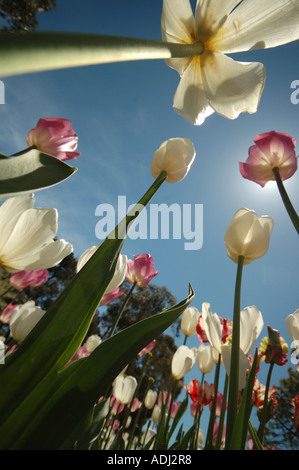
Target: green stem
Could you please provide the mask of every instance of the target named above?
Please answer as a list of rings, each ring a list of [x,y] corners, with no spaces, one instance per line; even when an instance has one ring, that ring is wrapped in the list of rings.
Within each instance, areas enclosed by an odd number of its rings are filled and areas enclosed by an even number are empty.
[[[258,430],[257,435],[261,443],[263,442],[264,433],[267,420],[268,404],[268,397],[270,385],[271,378],[274,366],[274,363],[271,363],[270,366],[268,373],[266,385],[264,398],[264,402],[261,416],[259,429]]]
[[[122,314],[126,307],[131,296],[136,285],[136,281],[132,286],[126,297],[126,298],[122,305],[120,309],[113,325],[107,338],[108,339],[113,335],[115,331],[120,319]]]
[[[121,37],[104,35],[75,33],[48,32],[24,33],[1,33],[0,49],[1,77],[34,72],[107,63],[140,60],[180,58],[202,54],[204,50],[202,43],[186,44],[180,44],[140,38]]]
[[[215,372],[214,385],[214,396],[211,409],[209,423],[207,434],[206,442],[205,446],[205,450],[211,450],[213,447],[213,434],[215,419],[217,402],[218,394],[218,390],[219,378],[221,362],[221,355],[219,354],[218,362],[216,366]]]
[[[231,351],[230,374],[229,392],[228,401],[227,419],[226,438],[226,445],[228,449],[237,413],[238,404],[239,384],[240,338],[240,316],[241,294],[241,289],[243,265],[244,257],[239,255],[235,287],[234,306],[233,322],[232,343]]]
[[[277,185],[279,191],[283,202],[289,216],[298,234],[299,234],[299,217],[290,200],[283,183],[280,175],[279,168],[276,167],[272,169]]]
[[[220,450],[221,448],[222,437],[224,421],[226,409],[226,405],[228,388],[229,378],[227,374],[226,375],[223,396],[220,416],[219,425],[217,436],[216,445],[216,450]]]

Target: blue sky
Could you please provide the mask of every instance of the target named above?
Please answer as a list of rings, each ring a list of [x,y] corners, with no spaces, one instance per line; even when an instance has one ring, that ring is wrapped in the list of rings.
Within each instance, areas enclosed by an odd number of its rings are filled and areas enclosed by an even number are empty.
[[[212,311],[223,317],[232,318],[236,265],[227,257],[224,242],[224,234],[233,215],[241,207],[252,209],[260,215],[270,215],[275,221],[268,254],[244,268],[242,289],[241,306],[256,305],[262,312],[265,326],[260,339],[267,334],[267,324],[278,329],[290,346],[291,341],[285,327],[285,317],[299,308],[298,289],[298,237],[285,211],[276,186],[261,188],[256,184],[243,179],[239,172],[239,161],[245,161],[249,148],[257,134],[273,130],[287,133],[299,140],[299,106],[290,102],[292,80],[299,80],[298,54],[299,46],[297,42],[276,48],[233,55],[235,60],[263,62],[267,70],[267,80],[258,111],[254,115],[242,114],[237,120],[231,121],[215,114],[209,117],[202,126],[194,127],[172,110],[173,95],[180,80],[177,72],[167,67],[163,60],[129,62],[53,71],[5,78],[5,105],[0,105],[0,151],[7,154],[14,153],[26,147],[26,135],[41,117],[60,117],[70,119],[79,138],[80,159],[68,162],[79,170],[66,182],[36,194],[36,206],[57,207],[59,215],[59,236],[72,243],[77,257],[88,247],[100,243],[95,234],[96,222],[95,209],[99,204],[108,203],[117,207],[118,196],[126,196],[128,205],[137,202],[153,181],[150,171],[151,157],[164,140],[174,137],[187,137],[193,142],[197,155],[189,173],[184,180],[176,184],[164,183],[152,202],[156,204],[203,204],[203,246],[197,251],[184,250],[184,240],[126,240],[123,253],[130,258],[139,253],[151,253],[159,273],[154,282],[169,289],[179,301],[187,295],[189,281],[197,294],[193,303],[200,311],[202,302],[210,302]],[[107,2],[92,0],[57,0],[57,6],[52,12],[39,15],[39,30],[87,32],[160,39],[160,23],[162,0],[135,0]],[[284,184],[294,205],[299,210],[298,182],[299,172]],[[274,369],[272,385],[287,374],[286,367]],[[193,378],[200,378],[199,372],[195,369],[186,376],[186,383]],[[199,346],[198,339],[194,336],[186,345]],[[213,372],[205,378],[210,382],[214,377]],[[259,380],[266,379],[263,370]],[[289,360],[287,366],[294,367]]]

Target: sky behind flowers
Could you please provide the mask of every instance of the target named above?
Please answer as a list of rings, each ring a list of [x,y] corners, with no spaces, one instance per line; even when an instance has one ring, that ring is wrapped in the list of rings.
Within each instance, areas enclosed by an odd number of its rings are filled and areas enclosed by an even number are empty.
[[[153,181],[150,171],[150,163],[155,150],[167,139],[174,137],[187,137],[193,142],[197,155],[189,173],[184,180],[176,184],[163,183],[152,203],[203,205],[203,244],[201,249],[195,251],[183,249],[185,240],[126,240],[123,253],[130,258],[139,253],[150,253],[155,261],[155,269],[160,271],[153,283],[168,288],[180,302],[187,294],[190,281],[195,291],[195,299],[192,304],[200,310],[202,302],[210,302],[212,311],[223,317],[232,318],[236,265],[227,257],[224,242],[224,233],[235,212],[241,207],[252,209],[260,215],[269,215],[275,220],[269,250],[264,257],[244,267],[241,306],[255,305],[261,310],[265,324],[260,339],[267,334],[267,324],[279,330],[289,345],[291,341],[286,330],[285,317],[299,308],[298,295],[298,237],[285,211],[275,185],[264,188],[242,178],[239,172],[239,161],[245,161],[256,134],[273,130],[288,133],[299,142],[299,106],[291,103],[291,83],[299,78],[298,56],[299,42],[273,49],[234,54],[234,60],[263,62],[267,70],[266,84],[257,114],[243,114],[236,120],[230,121],[216,114],[209,117],[202,126],[196,127],[183,120],[172,109],[173,96],[179,81],[177,72],[168,68],[163,60],[131,62],[38,73],[4,79],[5,89],[5,105],[0,105],[0,151],[9,155],[26,148],[26,135],[41,117],[59,117],[70,119],[79,138],[80,159],[68,163],[78,168],[78,172],[67,181],[53,188],[36,193],[36,206],[57,207],[59,215],[58,237],[73,243],[76,258],[88,247],[99,243],[95,233],[96,222],[95,209],[101,203],[111,204],[117,209],[118,196],[126,196],[128,205],[137,202]],[[56,9],[39,17],[39,30],[86,32],[160,39],[161,0],[135,0],[107,2],[102,0],[58,0]],[[284,184],[294,205],[299,210],[298,182],[299,172]],[[275,367],[272,383],[286,375],[286,368]],[[198,338],[194,337],[186,343],[190,346],[199,346]],[[200,372],[196,369],[186,377],[186,382]],[[206,380],[214,381],[212,372]]]

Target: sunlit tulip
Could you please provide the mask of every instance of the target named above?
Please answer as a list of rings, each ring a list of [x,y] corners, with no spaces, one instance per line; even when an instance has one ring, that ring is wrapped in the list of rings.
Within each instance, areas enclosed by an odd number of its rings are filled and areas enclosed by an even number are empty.
[[[281,180],[285,180],[291,177],[297,170],[297,158],[294,150],[296,143],[295,139],[287,134],[279,133],[273,131],[258,135],[254,138],[255,145],[249,148],[249,156],[245,163],[240,162],[239,164],[241,173],[243,177],[257,183],[263,187],[270,181],[275,181],[275,177],[273,172],[273,168],[278,168]]]
[[[110,282],[105,291],[105,294],[109,293],[113,291],[122,284],[125,278],[127,270],[127,256],[120,254],[115,268],[114,274]],[[87,249],[83,253],[80,257],[77,264],[77,271],[78,273],[101,245],[92,246]]]
[[[119,375],[115,380],[113,386],[113,393],[117,401],[122,404],[128,404],[130,403],[132,399],[137,386],[137,381],[135,377],[131,376],[127,376]]]
[[[144,400],[144,406],[149,410],[153,408],[156,402],[157,398],[157,392],[154,390],[149,389],[147,392],[147,393]]]
[[[212,356],[212,347],[209,345],[205,346],[204,344],[201,344],[198,349],[197,358],[197,362],[199,370],[204,374],[209,374],[212,370],[214,366],[214,362]]]
[[[248,264],[257,259],[265,255],[269,248],[270,236],[273,228],[274,222],[272,218],[267,216],[263,216],[259,217],[254,211],[245,208],[241,208],[234,215],[226,231],[224,239],[228,256],[236,263],[238,263],[238,258],[242,256],[244,265]]]
[[[200,125],[214,111],[227,118],[234,119],[242,112],[253,113],[257,110],[265,82],[266,74],[263,64],[239,62],[232,60],[227,54],[275,47],[298,39],[299,5],[297,1],[287,0],[223,0],[197,0],[194,18],[189,0],[164,0],[161,23],[162,39],[169,42],[190,45],[197,44],[199,50],[197,55],[189,57],[168,59],[166,63],[180,74],[180,82],[174,97],[173,105],[176,112],[193,124]]]
[[[196,153],[192,142],[186,138],[172,138],[162,143],[160,147],[155,151],[151,164],[151,170],[152,176],[156,179],[162,171],[165,171],[167,175],[166,181],[170,183],[175,183],[185,178],[195,158]]]
[[[196,329],[198,321],[200,314],[196,307],[189,307],[184,310],[184,311],[181,318],[180,327],[182,331],[185,336],[190,337],[196,334]]]
[[[137,287],[144,287],[148,285],[148,283],[160,272],[154,270],[154,261],[151,255],[145,253],[143,254],[135,255],[134,260],[128,259],[127,262],[127,268],[126,279],[132,284],[136,283]]]
[[[93,352],[96,347],[100,345],[102,341],[100,336],[96,334],[94,334],[90,336],[86,339],[85,345],[88,352]]]
[[[76,151],[78,143],[78,138],[72,128],[72,124],[70,120],[59,118],[40,118],[35,128],[30,130],[27,136],[27,143],[29,147],[34,147],[44,153],[54,156],[63,161],[79,158],[80,153]]]
[[[11,336],[18,342],[22,342],[43,316],[46,312],[39,307],[40,306],[36,306],[34,301],[29,301],[22,305],[18,305],[14,310],[11,317],[9,325],[10,329]]]
[[[9,324],[11,316],[14,310],[17,306],[17,304],[9,303],[6,307],[2,312],[0,316],[0,321],[5,324]]]
[[[46,269],[57,265],[67,256],[72,253],[73,249],[72,245],[62,240],[54,240],[58,227],[58,215],[56,209],[37,208],[33,208],[35,200],[33,194],[10,198],[5,201],[0,208],[0,266],[9,272],[13,272],[27,270],[33,270]]]
[[[210,304],[205,301],[202,305],[202,313],[201,317],[202,321],[202,327],[205,333],[207,339],[212,347],[221,355],[221,350],[223,327],[219,317],[215,312],[214,315],[211,311]]]
[[[177,380],[181,378],[188,372],[192,369],[196,361],[197,351],[196,347],[191,349],[184,345],[181,345],[174,354],[172,360],[172,365],[171,363],[173,377]]]
[[[288,317],[286,319],[286,324],[288,332],[293,341],[299,341],[299,309],[292,314],[288,315]]]
[[[41,270],[33,270],[29,271],[27,270],[21,271],[11,274],[9,281],[11,286],[15,289],[19,290],[23,289],[27,287],[36,287],[41,285],[45,283],[49,277],[49,272],[45,269]]]

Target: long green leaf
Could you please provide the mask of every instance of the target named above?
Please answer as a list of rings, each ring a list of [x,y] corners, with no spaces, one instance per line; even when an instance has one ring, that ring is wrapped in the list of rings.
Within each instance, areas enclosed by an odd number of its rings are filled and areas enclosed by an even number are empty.
[[[61,372],[54,372],[36,385],[29,395],[1,426],[0,431],[0,445],[2,449],[58,449],[70,436],[93,404],[97,402],[100,396],[105,395],[108,387],[117,375],[138,352],[171,325],[181,314],[193,299],[194,293],[190,285],[189,294],[187,298],[175,306],[131,326],[100,344],[89,357],[81,359],[71,364]]]
[[[200,43],[190,44],[177,44],[145,39],[76,33],[55,33],[35,32],[37,33],[17,34],[2,33],[0,39],[0,77],[40,71],[115,62],[152,59],[168,59],[172,57],[183,57],[203,53],[203,48]]]
[[[253,389],[255,376],[256,372],[258,355],[256,350],[252,365],[242,398],[241,403],[239,408],[230,442],[229,450],[244,450],[248,431],[248,424],[251,412],[252,391]]]
[[[7,197],[16,196],[26,192],[40,190],[57,184],[71,176],[77,169],[61,161],[57,158],[43,153],[35,149],[29,149],[18,155],[5,158],[1,156],[0,161],[0,199],[6,199]]]
[[[121,222],[115,230],[115,238],[107,238],[57,299],[15,352],[6,358],[6,362],[0,373],[0,389],[2,390],[0,398],[0,410],[3,422],[16,409],[17,405],[22,403],[39,382],[45,378],[45,374],[51,375],[52,371],[59,371],[64,367],[78,349],[86,333],[98,305],[114,273],[117,261],[125,240],[127,228],[138,215],[141,207],[146,206],[165,179],[165,174],[161,174],[137,204],[138,211],[132,210]]]

